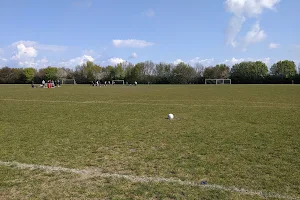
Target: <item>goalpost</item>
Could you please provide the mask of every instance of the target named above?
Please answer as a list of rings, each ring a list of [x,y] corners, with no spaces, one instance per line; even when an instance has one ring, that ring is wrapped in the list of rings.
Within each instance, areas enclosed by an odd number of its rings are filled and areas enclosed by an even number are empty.
[[[231,84],[231,79],[205,79],[205,84]]]
[[[112,80],[112,84],[120,84],[124,85],[125,83],[125,81],[123,80]]]
[[[61,84],[76,84],[76,83],[75,79],[63,79],[61,82]]]

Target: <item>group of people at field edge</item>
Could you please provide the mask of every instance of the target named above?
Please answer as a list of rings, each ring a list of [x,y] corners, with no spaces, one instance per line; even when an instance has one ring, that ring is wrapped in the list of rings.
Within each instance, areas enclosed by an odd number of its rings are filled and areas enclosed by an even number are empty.
[[[40,85],[40,88],[50,88],[61,87],[61,85],[60,80],[55,81],[53,80],[48,80],[47,83],[44,79]],[[31,83],[32,88],[36,88],[35,84],[34,86],[34,81],[32,81],[32,85]]]
[[[97,81],[92,81],[90,85],[95,86],[101,86],[101,81],[99,80],[95,80]],[[113,80],[112,83],[109,81],[104,81],[104,86],[106,86],[112,84],[113,85],[114,84]]]
[[[97,81],[91,81],[90,85],[93,86],[100,86],[101,88],[102,85],[100,80],[95,80]],[[115,83],[113,80],[112,82],[108,81],[104,81],[103,85],[105,86],[110,85],[115,85]],[[135,80],[134,85],[137,86],[137,81],[136,82]],[[130,86],[133,84],[128,84],[128,83],[127,81],[126,85],[130,85]]]

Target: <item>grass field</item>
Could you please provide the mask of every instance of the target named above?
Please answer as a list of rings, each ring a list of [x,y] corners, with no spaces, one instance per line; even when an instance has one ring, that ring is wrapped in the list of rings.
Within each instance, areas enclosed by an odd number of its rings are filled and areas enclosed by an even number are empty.
[[[33,89],[28,85],[0,85],[0,199],[176,199],[261,199],[265,197],[271,199],[281,198],[285,199],[300,198],[300,86],[295,85],[142,85],[135,87],[122,86],[96,87],[77,85],[51,89]],[[174,120],[166,120],[168,112],[176,115]],[[75,173],[65,169],[77,169]],[[130,179],[121,175],[131,175]],[[64,167],[59,170],[51,167]],[[205,180],[207,185],[199,184]],[[176,179],[184,182],[170,181]],[[246,189],[237,190],[233,187]]]

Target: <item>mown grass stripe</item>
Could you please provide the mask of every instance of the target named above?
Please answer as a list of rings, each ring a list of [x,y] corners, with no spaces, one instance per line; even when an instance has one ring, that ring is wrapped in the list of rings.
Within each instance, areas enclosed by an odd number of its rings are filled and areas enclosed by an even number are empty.
[[[150,102],[142,103],[137,101],[125,102],[109,100],[107,101],[80,101],[60,100],[44,100],[14,99],[0,99],[0,101],[5,101],[26,102],[31,102],[52,103],[64,103],[85,104],[104,104],[125,105],[133,105],[164,106],[176,106],[197,107],[230,107],[251,108],[265,108],[284,109],[288,109],[286,108],[295,109],[299,109],[300,107],[300,106],[296,106],[293,104],[279,105],[281,104],[275,105],[277,104],[263,105],[247,105],[227,104],[193,104],[173,103],[148,103]]]

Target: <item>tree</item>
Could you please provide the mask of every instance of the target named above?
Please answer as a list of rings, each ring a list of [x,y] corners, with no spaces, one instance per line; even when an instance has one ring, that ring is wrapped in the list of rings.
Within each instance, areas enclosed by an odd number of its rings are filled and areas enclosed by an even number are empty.
[[[56,77],[61,80],[62,79],[66,79],[68,75],[68,73],[66,69],[64,68],[58,68],[56,73]]]
[[[109,65],[109,66],[106,67],[106,71],[105,75],[106,73],[105,79],[110,81],[110,80],[114,79],[115,75],[115,70],[114,66]]]
[[[205,69],[203,75],[205,79],[227,79],[229,77],[230,71],[229,67],[227,65],[223,64],[219,64],[214,67],[209,67]]]
[[[118,64],[114,69],[114,75],[113,79],[118,80],[123,80],[125,76],[125,71],[123,67],[122,63]]]
[[[132,77],[132,73],[133,71],[134,65],[130,63],[130,65],[129,63],[125,69],[125,73],[124,71],[125,75],[125,81],[131,83],[133,83],[135,79]]]
[[[25,82],[27,83],[31,83],[34,79],[36,73],[37,73],[36,69],[32,68],[25,68],[24,70]]]
[[[142,63],[139,63],[135,64],[131,71],[131,77],[132,79],[131,82],[139,81],[138,82],[144,83],[143,80],[144,82],[143,78],[144,80],[143,73],[144,63],[140,62]]]
[[[153,82],[154,81],[155,69],[155,64],[151,61],[146,61],[144,62],[143,73],[145,83]]]
[[[35,74],[34,78],[34,82],[42,82],[40,81],[45,80],[45,72],[43,68],[42,69],[38,69],[40,70]]]
[[[11,83],[15,83],[19,84],[24,83],[26,82],[26,78],[24,72],[22,68],[12,68],[11,73],[12,73],[10,77],[11,80],[10,81]]]
[[[206,79],[215,79],[215,72],[213,71],[215,71],[214,67],[210,66],[210,67],[205,68],[203,73],[203,77]]]
[[[175,67],[172,71],[172,83],[180,84],[184,84],[191,83],[194,79],[196,77],[196,73],[195,69],[188,65],[183,62],[182,62],[175,66]]]
[[[205,68],[201,63],[196,63],[194,67],[197,74],[199,74],[199,76],[203,76],[203,75]]]
[[[194,82],[195,83],[203,83],[204,81],[203,77],[205,69],[205,67],[200,63],[196,63],[194,67],[194,68],[196,72],[196,76]]]
[[[219,64],[215,66],[214,72],[215,74],[213,75],[217,78],[215,79],[226,79],[228,78],[230,74],[230,70],[228,66],[224,64]]]
[[[172,68],[171,64],[163,63],[162,62],[158,64],[155,67],[155,71],[156,75],[157,83],[169,83],[171,82]]]
[[[293,61],[285,60],[284,61],[280,61],[272,65],[271,69],[271,75],[276,76],[280,76],[282,78],[289,78],[296,75],[296,66],[294,62]]]
[[[231,69],[231,78],[233,83],[262,83],[263,79],[268,75],[268,68],[265,63],[264,63],[260,61],[252,62],[248,61],[250,62],[242,62],[234,65]]]
[[[77,83],[89,83],[96,80],[96,79],[100,78],[100,76],[102,72],[101,67],[97,65],[90,61],[87,61],[87,62],[83,64],[78,66],[75,68],[74,77],[75,78]]]
[[[44,69],[44,78],[47,80],[57,80],[57,68],[55,67],[48,66],[48,67]]]
[[[12,71],[12,69],[8,67],[3,67],[0,71],[0,83],[9,83],[10,78]]]

